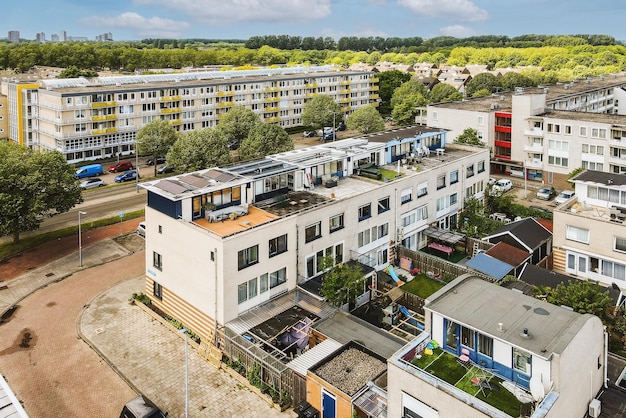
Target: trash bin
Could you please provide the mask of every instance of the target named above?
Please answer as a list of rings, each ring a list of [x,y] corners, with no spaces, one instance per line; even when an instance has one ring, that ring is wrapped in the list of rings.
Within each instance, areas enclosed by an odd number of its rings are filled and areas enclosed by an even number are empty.
[[[298,415],[298,418],[304,418],[304,413],[311,405],[306,401],[302,401],[296,405],[295,410]]]
[[[312,406],[310,407],[304,411],[303,416],[303,418],[319,418],[319,411],[313,407]]]

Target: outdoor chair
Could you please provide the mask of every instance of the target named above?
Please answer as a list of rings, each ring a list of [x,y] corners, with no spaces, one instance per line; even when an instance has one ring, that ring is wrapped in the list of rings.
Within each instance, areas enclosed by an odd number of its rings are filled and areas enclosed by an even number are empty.
[[[459,356],[458,361],[460,364],[467,368],[471,367],[471,363],[469,355],[470,353],[468,349],[462,349],[461,352],[461,356]]]

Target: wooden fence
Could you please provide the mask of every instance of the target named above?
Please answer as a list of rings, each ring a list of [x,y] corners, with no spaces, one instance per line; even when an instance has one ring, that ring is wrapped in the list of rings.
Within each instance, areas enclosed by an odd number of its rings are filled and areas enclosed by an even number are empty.
[[[412,267],[418,269],[422,272],[430,275],[437,276],[447,282],[463,274],[470,273],[487,281],[493,282],[495,281],[492,277],[471,269],[463,265],[453,263],[438,257],[430,255],[426,253],[413,251],[403,247],[398,247],[398,256],[402,258],[409,258],[412,262]]]

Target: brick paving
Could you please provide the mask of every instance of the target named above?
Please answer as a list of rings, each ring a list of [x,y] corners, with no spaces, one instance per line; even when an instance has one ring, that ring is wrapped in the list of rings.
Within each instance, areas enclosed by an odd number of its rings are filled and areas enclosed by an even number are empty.
[[[115,225],[108,231],[98,231],[89,236],[101,236],[83,248],[83,269],[79,268],[75,243],[63,250],[59,243],[48,243],[46,247],[23,252],[19,263],[10,261],[0,266],[0,274],[4,277],[14,276],[1,283],[7,287],[0,290],[0,316],[16,305],[17,308],[0,327],[0,370],[29,415],[33,417],[85,416],[117,418],[124,403],[141,392],[168,413],[170,418],[184,416],[184,382],[185,347],[183,338],[128,301],[131,294],[144,289],[145,254],[142,248],[136,251],[109,238],[120,233],[119,225]],[[294,411],[278,412],[224,371],[217,369],[196,355],[193,346],[189,344],[189,417],[295,417]],[[65,250],[69,253],[55,260],[50,254],[62,255]],[[133,235],[131,240],[142,240]],[[128,231],[135,228],[129,224]]]

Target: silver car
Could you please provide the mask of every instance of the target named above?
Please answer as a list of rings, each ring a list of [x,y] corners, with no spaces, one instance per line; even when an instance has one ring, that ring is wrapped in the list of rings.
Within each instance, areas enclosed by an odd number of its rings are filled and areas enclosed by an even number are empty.
[[[85,180],[80,183],[80,188],[84,190],[89,189],[91,189],[105,186],[105,184],[103,180],[99,178],[91,178],[86,180]]]

